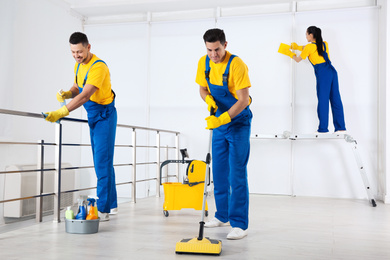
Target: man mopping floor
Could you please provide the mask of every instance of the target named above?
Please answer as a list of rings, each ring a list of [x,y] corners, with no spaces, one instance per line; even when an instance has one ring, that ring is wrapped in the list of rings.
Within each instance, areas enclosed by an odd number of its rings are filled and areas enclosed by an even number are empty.
[[[231,224],[232,229],[226,239],[241,239],[248,235],[249,193],[247,175],[247,167],[250,151],[250,137],[252,113],[249,107],[251,100],[248,92],[251,85],[246,64],[238,57],[226,51],[227,43],[223,30],[215,28],[207,31],[203,37],[208,53],[199,60],[196,81],[200,87],[200,94],[202,98],[208,105],[209,111],[212,106],[217,113],[206,118],[207,122],[207,129],[213,129],[212,145],[214,193],[216,211],[214,219],[205,223],[205,227],[212,228]]]

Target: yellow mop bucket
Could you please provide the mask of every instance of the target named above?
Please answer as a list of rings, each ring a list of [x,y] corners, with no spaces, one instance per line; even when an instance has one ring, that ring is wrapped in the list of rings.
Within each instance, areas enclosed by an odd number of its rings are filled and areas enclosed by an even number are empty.
[[[163,206],[163,214],[168,218],[170,210],[180,210],[184,208],[192,208],[196,210],[202,210],[204,190],[204,181],[206,170],[207,164],[202,161],[194,160],[190,162],[187,168],[187,175],[188,179],[185,183],[175,182],[170,182],[162,183],[164,190],[165,199]],[[206,217],[208,214],[208,206],[206,200],[206,207],[205,211]]]

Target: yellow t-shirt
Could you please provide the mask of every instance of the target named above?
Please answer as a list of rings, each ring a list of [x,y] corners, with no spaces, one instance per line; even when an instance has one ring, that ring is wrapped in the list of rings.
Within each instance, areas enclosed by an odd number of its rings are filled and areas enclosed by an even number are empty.
[[[314,65],[322,63],[326,62],[325,61],[325,59],[317,53],[317,45],[314,43],[310,43],[305,46],[300,56],[301,56],[302,59],[307,59],[305,58],[309,57],[309,59]],[[326,47],[326,51],[329,58],[329,52],[328,43],[326,42],[324,42]]]
[[[237,56],[233,58],[230,67],[228,81],[228,87],[231,94],[237,99],[236,90],[252,87],[249,79],[248,68],[244,62]],[[216,64],[210,59],[210,73],[209,78],[211,84],[222,86],[222,76],[226,70],[227,64],[232,54],[226,51],[226,55],[224,61],[220,63]],[[196,78],[196,83],[203,87],[207,87],[210,92],[208,85],[205,75],[206,66],[205,63],[207,54],[206,56],[201,57],[198,63],[198,66]]]
[[[77,81],[79,87],[83,88],[83,83],[87,72],[90,67],[86,83],[95,86],[97,89],[94,94],[89,99],[94,102],[102,105],[106,105],[111,103],[114,99],[114,95],[111,89],[111,83],[109,70],[106,64],[102,62],[98,62],[91,66],[95,61],[100,59],[94,54],[92,58],[86,65],[80,64],[77,76]],[[74,71],[76,75],[78,64],[76,62]]]

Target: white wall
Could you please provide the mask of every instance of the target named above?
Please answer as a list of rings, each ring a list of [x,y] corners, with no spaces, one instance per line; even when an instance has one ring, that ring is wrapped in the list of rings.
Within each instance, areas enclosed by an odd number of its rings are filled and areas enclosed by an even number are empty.
[[[380,53],[379,58],[379,95],[378,102],[379,110],[378,117],[379,125],[378,129],[379,141],[378,143],[379,151],[378,163],[379,167],[378,171],[380,184],[380,192],[385,202],[389,204],[390,196],[386,191],[390,191],[390,178],[388,177],[389,173],[390,158],[388,155],[388,147],[390,147],[390,129],[389,125],[390,119],[390,107],[388,101],[390,98],[390,92],[388,91],[390,82],[389,80],[390,76],[389,68],[390,54],[389,48],[390,36],[390,21],[388,17],[390,6],[386,0],[379,0],[378,2],[381,6],[379,14],[379,34],[380,38],[378,52]]]
[[[54,110],[60,108],[55,96],[60,88],[68,88],[72,85],[74,61],[70,54],[68,42],[69,36],[73,31],[82,30],[82,22],[61,7],[46,0],[31,1],[27,0],[1,0],[0,5],[0,32],[1,36],[0,47],[0,108],[27,112],[38,113]],[[40,139],[50,142],[54,142],[54,124],[47,123],[42,119],[0,115],[0,141],[29,142],[35,142]],[[36,146],[10,145],[0,145],[0,171],[4,171],[8,165],[19,164],[36,164],[37,150]],[[80,127],[64,125],[64,142],[79,142]],[[80,163],[80,152],[74,150],[70,152],[65,151],[66,161],[74,165]],[[45,163],[54,163],[54,149],[48,146]],[[4,176],[0,174],[0,200],[3,199]],[[74,112],[72,117],[80,117],[80,112]],[[0,212],[1,217],[3,208],[1,205]]]
[[[150,86],[151,126],[177,130],[181,132],[181,148],[188,148],[189,157],[204,160],[207,154],[209,133],[205,129],[205,122],[204,118],[208,116],[208,111],[200,97],[199,92],[199,86],[195,84],[197,65],[199,58],[205,54],[204,44],[202,38],[203,32],[209,28],[214,27],[214,20],[207,20],[193,21],[152,23],[151,28],[151,79]]]

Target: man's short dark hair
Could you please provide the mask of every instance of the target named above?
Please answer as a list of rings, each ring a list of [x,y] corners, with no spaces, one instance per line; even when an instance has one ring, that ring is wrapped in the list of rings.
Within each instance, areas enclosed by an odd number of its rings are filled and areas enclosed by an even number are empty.
[[[70,36],[69,41],[70,44],[77,44],[81,43],[84,47],[88,46],[89,42],[87,37],[86,34],[79,32],[75,32]]]
[[[207,30],[203,36],[204,41],[205,43],[208,42],[213,43],[219,41],[220,41],[221,44],[224,45],[226,41],[225,35],[223,30],[216,28],[212,29]]]

